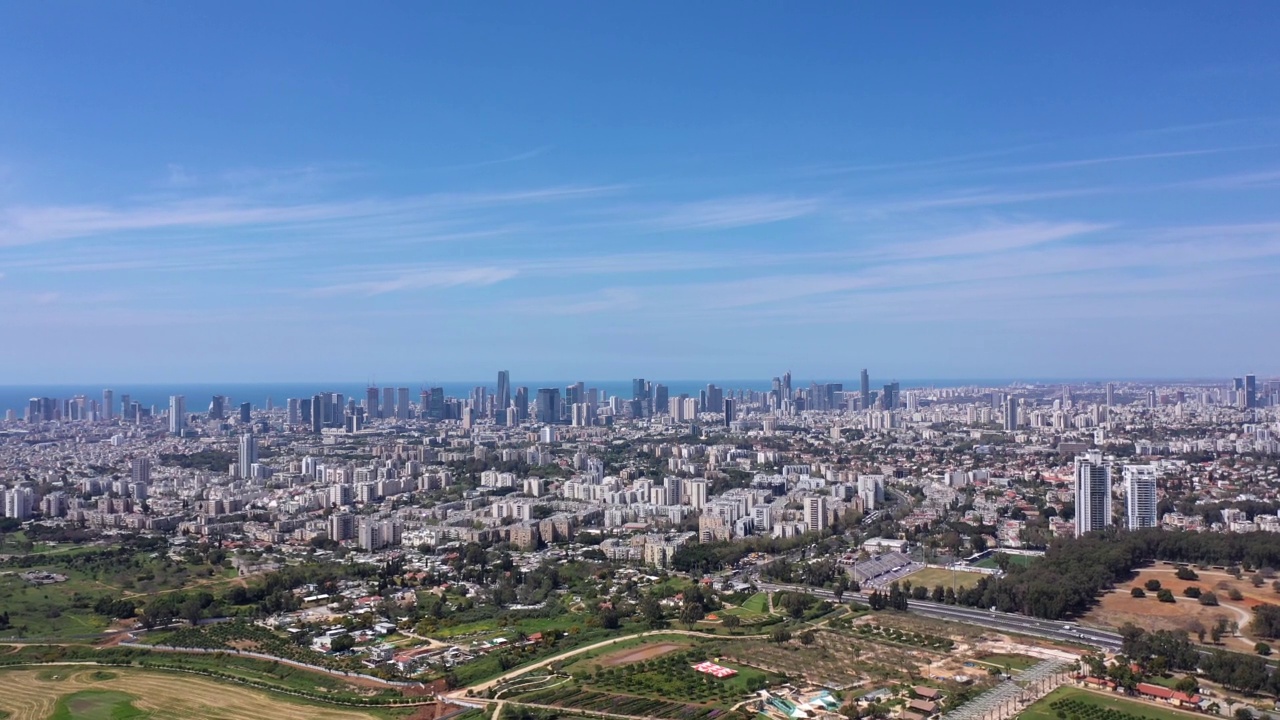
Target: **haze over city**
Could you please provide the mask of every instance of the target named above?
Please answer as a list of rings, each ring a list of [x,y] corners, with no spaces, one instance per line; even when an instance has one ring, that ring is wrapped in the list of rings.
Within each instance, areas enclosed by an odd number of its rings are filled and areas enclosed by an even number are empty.
[[[767,378],[787,366],[803,377],[844,378],[865,365],[910,378],[1215,377],[1279,371],[1280,337],[1262,322],[1280,307],[1277,182],[1280,69],[1276,14],[1236,5],[1206,14],[1193,4],[883,7],[861,5],[607,4],[378,5],[365,12],[315,2],[184,6],[14,2],[0,17],[0,333],[3,383],[353,381],[375,378],[474,379],[506,366],[523,378]]]

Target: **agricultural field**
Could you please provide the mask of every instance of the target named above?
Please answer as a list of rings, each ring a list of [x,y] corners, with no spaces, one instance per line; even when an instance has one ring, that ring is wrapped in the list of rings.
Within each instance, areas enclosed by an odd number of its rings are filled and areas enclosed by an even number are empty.
[[[1200,715],[1179,711],[1170,707],[1131,701],[1112,696],[1095,693],[1072,687],[1061,687],[1023,711],[1019,717],[1025,720],[1110,720],[1189,720]]]
[[[393,716],[385,711],[362,711],[295,702],[263,692],[188,675],[119,668],[96,670],[71,666],[60,666],[38,669],[16,669],[0,671],[0,684],[6,689],[0,695],[0,711],[7,712],[9,720],[126,720],[133,718],[160,720],[200,717],[214,719],[268,718],[286,720],[369,720]]]
[[[926,567],[905,577],[902,581],[909,581],[913,587],[922,585],[931,590],[939,584],[945,588],[953,586],[957,589],[972,587],[985,576],[981,573],[962,571],[954,571],[938,568]]]

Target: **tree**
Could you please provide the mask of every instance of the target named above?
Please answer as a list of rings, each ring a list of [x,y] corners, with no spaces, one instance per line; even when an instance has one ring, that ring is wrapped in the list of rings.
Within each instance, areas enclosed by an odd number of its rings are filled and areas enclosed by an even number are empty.
[[[808,646],[814,644],[816,637],[813,630],[807,630],[800,634],[799,639],[802,644]]]
[[[1195,586],[1188,586],[1184,591],[1184,596],[1193,599],[1201,597],[1202,591],[1199,587]]]
[[[1171,603],[1177,602],[1171,590],[1167,589],[1158,590],[1157,596],[1158,602]]]
[[[770,641],[776,644],[781,644],[787,642],[791,639],[791,633],[784,627],[776,627],[771,632],[769,637]]]
[[[686,600],[681,609],[680,616],[680,621],[690,630],[700,621],[705,617],[705,611],[702,605],[697,602]]]
[[[1206,606],[1217,606],[1219,603],[1215,594],[1211,591],[1200,594],[1199,601],[1200,604]]]
[[[1186,694],[1195,694],[1198,690],[1198,683],[1194,676],[1188,675],[1179,679],[1175,684],[1175,689]]]
[[[1260,642],[1256,643],[1254,648],[1256,653],[1263,656],[1269,656],[1271,653],[1271,647],[1267,643]]]
[[[1144,598],[1146,595],[1143,589],[1139,587],[1133,587],[1131,590],[1131,596],[1134,598]]]
[[[731,632],[737,629],[741,624],[741,619],[736,615],[729,614],[723,616],[721,622],[724,627]]]
[[[1239,589],[1233,587],[1228,590],[1228,596],[1230,600],[1239,602],[1243,600],[1243,595]]]
[[[1154,592],[1161,589],[1161,584],[1159,580],[1153,578],[1146,581],[1144,586],[1146,590]]]
[[[355,644],[354,638],[348,634],[343,634],[332,639],[330,646],[331,650],[336,653],[346,652],[354,648]]]
[[[1186,581],[1195,581],[1199,579],[1197,574],[1188,566],[1179,566],[1176,571],[1175,574],[1177,578]]]
[[[666,627],[666,619],[660,602],[655,598],[651,596],[646,596],[641,602],[639,607],[641,615],[645,624],[651,629],[660,629]]]

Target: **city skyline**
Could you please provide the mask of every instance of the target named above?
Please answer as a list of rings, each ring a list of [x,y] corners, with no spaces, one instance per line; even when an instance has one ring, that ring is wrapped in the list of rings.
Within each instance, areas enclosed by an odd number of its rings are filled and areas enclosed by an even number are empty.
[[[1226,377],[1244,365],[1263,375],[1279,373],[1280,339],[1250,323],[1280,308],[1280,218],[1275,211],[1280,97],[1258,90],[1278,81],[1277,13],[1201,13],[1186,5],[1152,14],[1140,7],[932,8],[924,19],[907,9],[833,6],[806,12],[725,5],[626,7],[397,8],[357,15],[286,3],[267,8],[139,8],[12,5],[0,11],[0,62],[15,69],[0,84],[0,293],[0,328],[7,336],[75,339],[68,350],[32,352],[16,341],[0,349],[0,373],[8,383],[275,378],[464,377],[520,354],[524,376],[759,376],[791,363],[802,346],[813,377],[839,377],[851,358],[913,377]],[[1098,338],[1089,354],[1064,351],[1080,333]]]

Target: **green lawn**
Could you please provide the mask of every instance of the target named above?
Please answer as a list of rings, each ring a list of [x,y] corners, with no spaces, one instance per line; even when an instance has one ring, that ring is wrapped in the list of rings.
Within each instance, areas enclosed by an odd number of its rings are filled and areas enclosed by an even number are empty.
[[[1024,655],[1014,654],[994,654],[980,658],[976,658],[977,662],[993,665],[1002,668],[1006,668],[1012,671],[1022,671],[1035,665],[1043,661],[1036,658]]]
[[[75,693],[59,699],[49,720],[123,720],[146,717],[146,713],[133,706],[134,697],[125,693],[113,691],[88,690]]]
[[[1011,566],[1024,566],[1029,565],[1037,559],[1036,557],[1003,553],[996,553],[978,562],[973,564],[973,566],[994,569],[999,568],[999,564],[996,558],[997,554],[1003,554],[1009,558],[1009,562]]]
[[[1058,720],[1057,711],[1052,705],[1059,701],[1074,701],[1098,708],[1113,710],[1129,716],[1123,720],[1188,720],[1199,715],[1160,706],[1126,700],[1118,697],[1096,693],[1073,687],[1061,687],[1026,709],[1019,716],[1020,720]],[[1071,718],[1072,712],[1067,709],[1067,717]]]
[[[753,595],[741,605],[741,609],[754,613],[761,614],[768,614],[769,610],[769,602],[768,593],[760,592]]]

